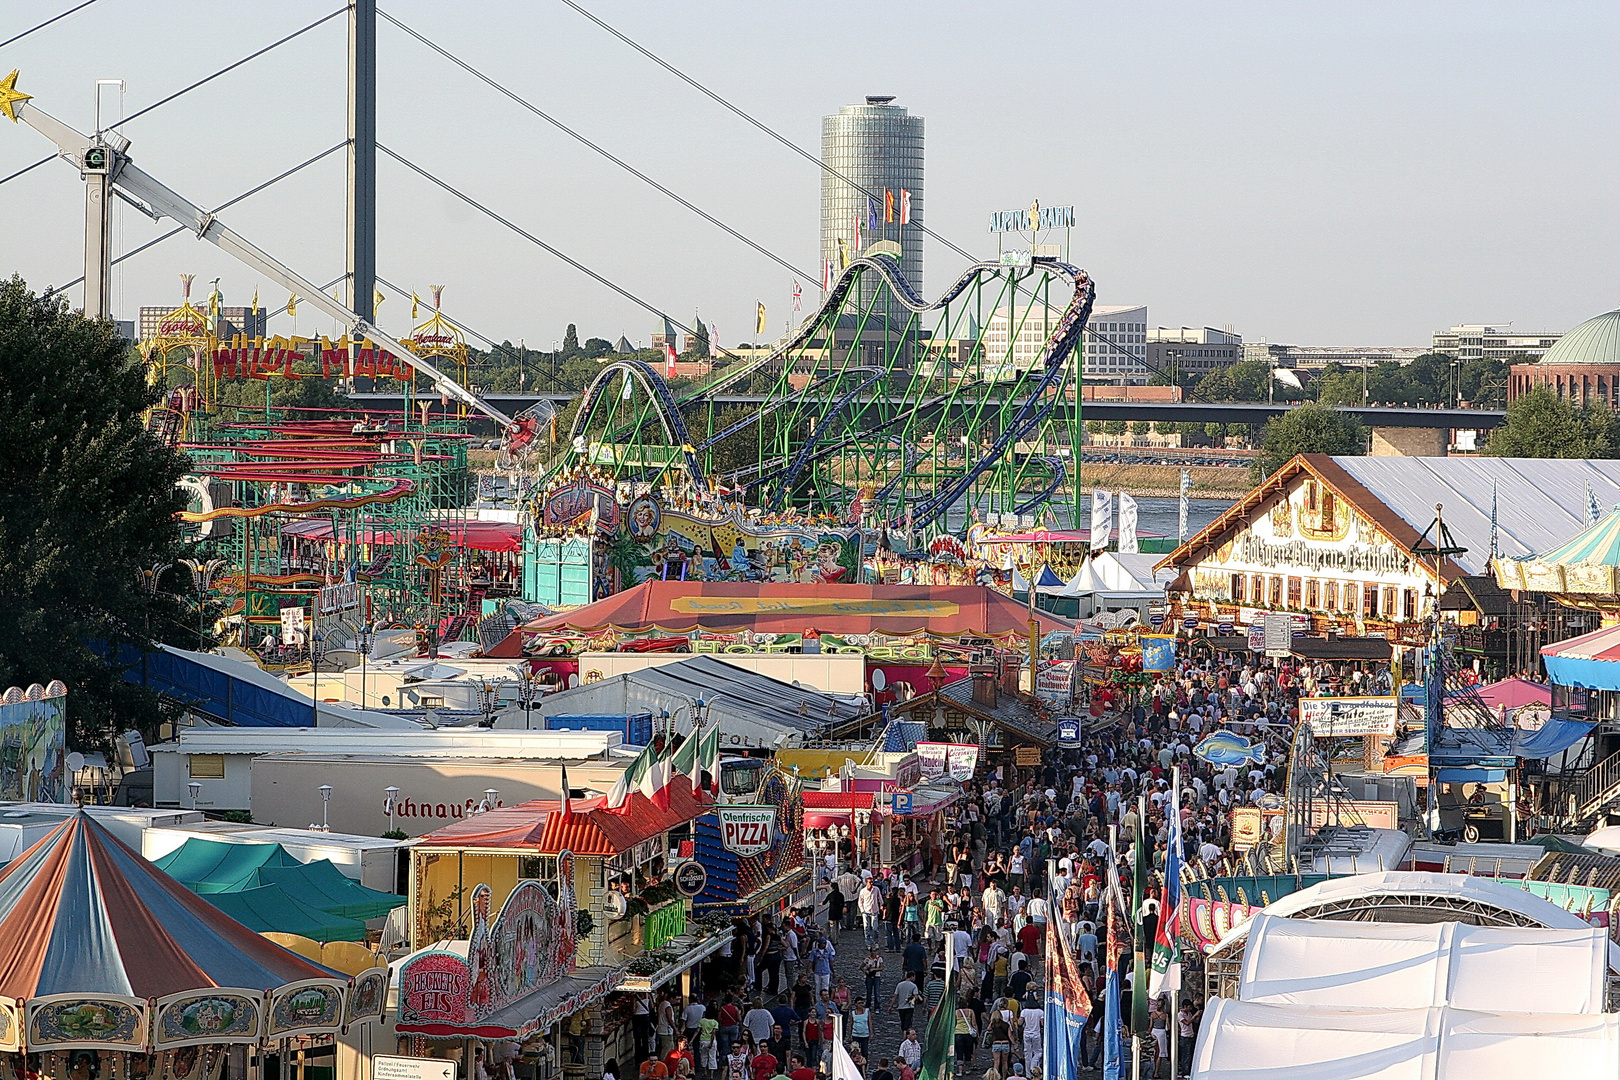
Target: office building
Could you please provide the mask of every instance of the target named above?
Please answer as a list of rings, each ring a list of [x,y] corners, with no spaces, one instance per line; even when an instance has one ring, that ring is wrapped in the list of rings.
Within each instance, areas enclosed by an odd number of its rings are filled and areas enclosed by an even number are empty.
[[[1084,377],[1124,382],[1145,382],[1150,374],[1146,362],[1148,309],[1146,305],[1128,306],[1098,306],[1094,308],[1082,341]]]
[[[840,262],[840,239],[851,257],[855,254],[857,219],[862,248],[879,239],[898,240],[901,246],[901,269],[917,293],[923,293],[924,143],[923,119],[894,104],[892,95],[868,95],[863,104],[848,105],[822,119],[822,160],[830,169],[822,171],[820,257],[823,263],[831,260],[836,275]],[[898,203],[902,191],[909,192],[909,226],[898,224]],[[884,191],[893,191],[896,204],[896,222],[885,223]],[[877,231],[870,230],[870,211],[876,209]],[[863,296],[871,297],[873,289],[862,288]]]
[[[1431,351],[1466,360],[1478,358],[1509,360],[1537,359],[1543,356],[1563,336],[1558,332],[1516,332],[1508,325],[1468,324],[1433,333]]]
[[[1244,344],[1242,338],[1229,326],[1224,329],[1185,326],[1177,328],[1158,327],[1147,331],[1145,346],[1146,365],[1150,373],[1160,371],[1171,373],[1178,381],[1187,376],[1199,378],[1236,363],[1243,358]]]

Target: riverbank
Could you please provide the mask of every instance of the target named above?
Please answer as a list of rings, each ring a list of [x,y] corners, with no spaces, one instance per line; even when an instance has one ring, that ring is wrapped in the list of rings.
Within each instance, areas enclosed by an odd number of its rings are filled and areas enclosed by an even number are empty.
[[[1136,498],[1149,497],[1178,498],[1180,493],[1181,467],[1116,463],[1085,462],[1082,468],[1082,490],[1097,488],[1129,494]],[[1244,467],[1216,466],[1192,466],[1185,470],[1191,474],[1193,498],[1237,500],[1251,488],[1248,469]]]

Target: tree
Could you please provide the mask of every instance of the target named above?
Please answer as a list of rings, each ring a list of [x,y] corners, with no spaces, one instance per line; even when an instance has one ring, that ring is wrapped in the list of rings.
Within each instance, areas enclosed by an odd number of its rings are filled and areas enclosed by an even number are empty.
[[[615,352],[613,343],[605,339],[594,337],[586,340],[584,347],[585,357],[595,359],[611,355]]]
[[[1125,433],[1126,429],[1126,422],[1122,420],[1109,420],[1104,422],[1104,432],[1111,435],[1120,435]]]
[[[1491,434],[1484,452],[1493,456],[1548,458],[1609,458],[1620,452],[1620,433],[1616,429],[1616,417],[1593,401],[1580,408],[1542,385],[1515,399],[1508,407],[1504,424]]]
[[[562,358],[567,359],[580,355],[581,351],[576,324],[570,323],[567,327],[561,350]]]
[[[1149,421],[1141,420],[1131,422],[1129,427],[1130,433],[1134,436],[1145,436],[1151,433],[1152,425]]]
[[[175,514],[185,503],[175,484],[189,467],[185,458],[144,431],[141,414],[158,400],[159,390],[147,384],[145,365],[124,345],[111,321],[92,321],[70,311],[63,297],[31,294],[20,275],[0,284],[0,477],[0,659],[0,687],[62,680],[68,687],[69,741],[80,748],[109,748],[116,733],[134,727],[151,734],[164,716],[156,697],[126,682],[99,649],[147,648],[154,639],[194,645],[197,621],[181,597],[191,589],[183,567],[160,572],[148,590],[149,570],[174,564],[182,546]]]
[[[1356,455],[1364,453],[1366,448],[1366,430],[1351,417],[1319,403],[1304,404],[1268,421],[1262,432],[1262,446],[1252,466],[1256,481],[1274,472],[1290,459],[1300,453],[1322,453],[1336,455]]]

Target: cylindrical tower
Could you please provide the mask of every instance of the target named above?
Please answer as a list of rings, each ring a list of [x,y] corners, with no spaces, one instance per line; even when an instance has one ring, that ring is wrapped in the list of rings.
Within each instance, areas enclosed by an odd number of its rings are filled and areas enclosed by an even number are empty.
[[[857,217],[863,247],[878,239],[900,239],[902,271],[918,292],[922,293],[924,145],[923,118],[910,115],[905,108],[893,104],[893,96],[869,95],[862,104],[844,106],[836,113],[822,117],[822,157],[831,170],[822,173],[820,249],[822,262],[832,261],[835,277],[839,267],[839,238],[844,240],[853,258]],[[885,223],[884,190],[894,192],[896,222]],[[898,221],[901,192],[909,193],[909,225],[902,228]],[[877,231],[869,231],[869,196],[858,189],[871,192],[877,218]]]

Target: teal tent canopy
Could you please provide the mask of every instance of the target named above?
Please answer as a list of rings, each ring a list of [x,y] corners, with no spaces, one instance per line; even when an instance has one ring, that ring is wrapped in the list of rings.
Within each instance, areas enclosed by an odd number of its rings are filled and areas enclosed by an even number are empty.
[[[277,889],[307,911],[337,920],[339,937],[319,940],[358,940],[364,935],[349,937],[343,923],[378,918],[406,902],[404,897],[367,888],[342,874],[330,860],[300,862],[278,844],[236,844],[193,837],[173,852],[156,861],[157,866],[186,887],[255,929],[295,933],[304,931],[281,925],[261,926],[252,919],[238,916],[229,904],[216,898],[247,893],[264,894],[254,903],[264,922],[275,922],[275,911],[267,902]]]
[[[276,932],[300,935],[322,943],[338,940],[364,942],[366,934],[364,922],[329,914],[310,905],[280,886],[266,885],[243,890],[202,894],[205,900],[230,917],[259,933]]]

